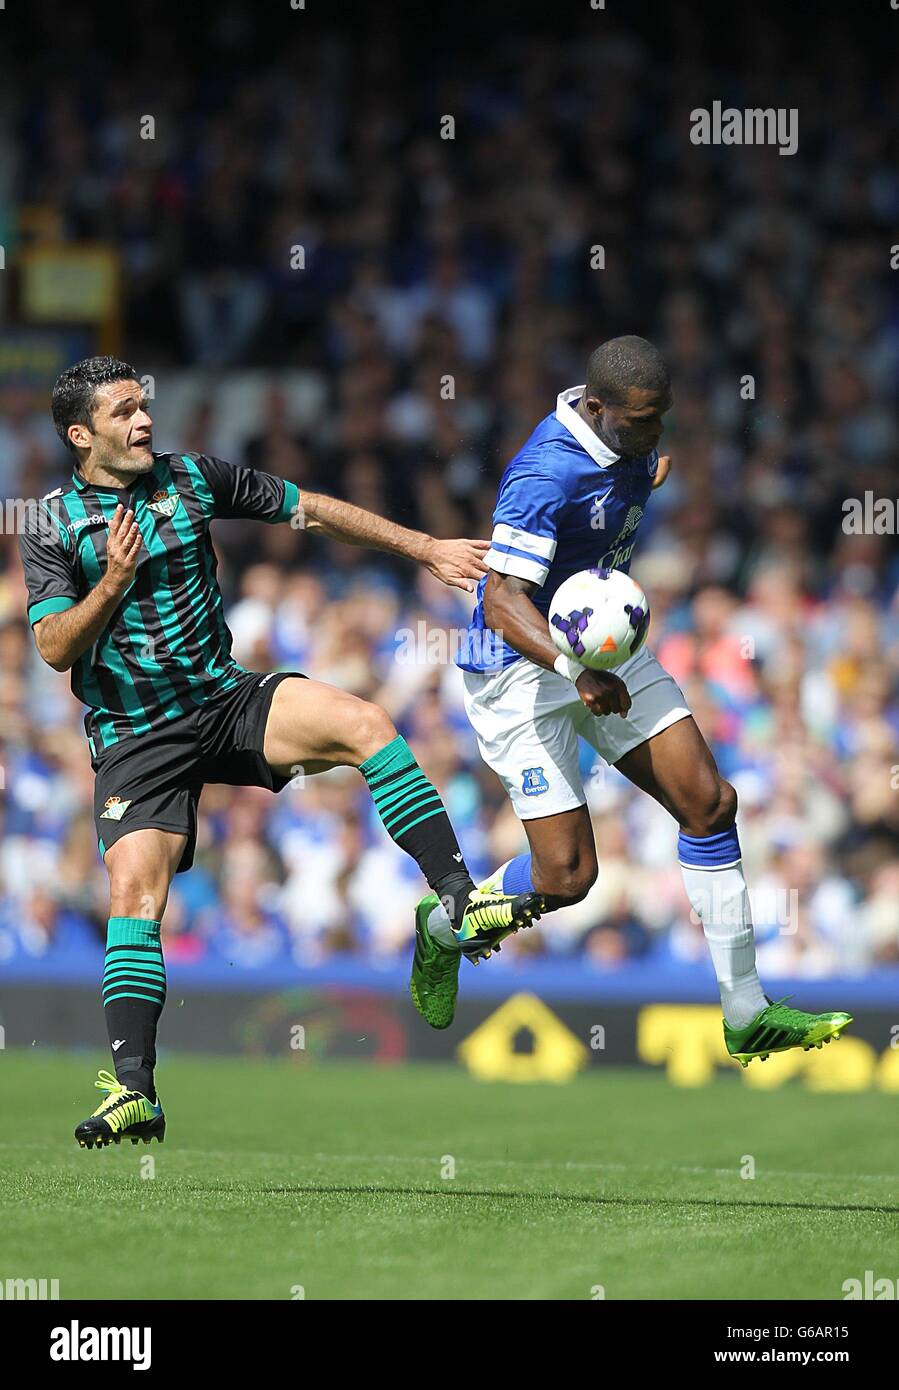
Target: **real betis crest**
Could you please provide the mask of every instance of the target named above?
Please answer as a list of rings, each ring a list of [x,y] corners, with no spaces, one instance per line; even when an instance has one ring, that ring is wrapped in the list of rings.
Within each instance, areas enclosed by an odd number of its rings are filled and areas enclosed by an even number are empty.
[[[164,489],[156,492],[148,503],[148,509],[163,517],[171,517],[178,504],[179,496],[178,492],[168,493]]]
[[[107,818],[115,821],[119,821],[130,804],[132,799],[123,799],[118,796],[110,796],[105,803],[105,809],[101,814],[100,818]]]

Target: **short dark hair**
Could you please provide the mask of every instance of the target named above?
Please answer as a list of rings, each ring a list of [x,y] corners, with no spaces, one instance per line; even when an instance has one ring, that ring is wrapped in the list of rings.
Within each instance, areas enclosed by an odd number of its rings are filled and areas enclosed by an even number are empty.
[[[138,378],[132,365],[110,356],[97,356],[80,361],[68,368],[58,378],[52,391],[51,408],[54,425],[62,442],[77,456],[77,451],[68,438],[68,429],[74,422],[93,428],[93,410],[97,388],[111,382]]]
[[[630,387],[660,392],[670,389],[670,376],[664,359],[656,347],[646,339],[632,334],[608,340],[595,349],[588,361],[586,386],[589,394],[612,404],[621,404]]]

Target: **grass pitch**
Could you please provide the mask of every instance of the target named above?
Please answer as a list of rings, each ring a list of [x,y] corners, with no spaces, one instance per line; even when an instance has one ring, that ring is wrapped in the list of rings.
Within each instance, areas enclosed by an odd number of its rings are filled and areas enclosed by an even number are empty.
[[[602,1070],[561,1086],[478,1083],[456,1067],[367,1065],[185,1057],[165,1059],[158,1075],[169,1127],[166,1143],[82,1151],[71,1131],[101,1098],[90,1083],[108,1056],[0,1051],[0,1095],[5,1120],[0,1148],[0,1277],[59,1278],[62,1299],[590,1299],[601,1285],[606,1299],[840,1299],[845,1278],[899,1274],[895,1098],[881,1093],[811,1094],[790,1083],[778,1091],[752,1092],[727,1076],[700,1090],[677,1090],[647,1071]],[[142,1176],[148,1155],[155,1161],[155,1176]]]

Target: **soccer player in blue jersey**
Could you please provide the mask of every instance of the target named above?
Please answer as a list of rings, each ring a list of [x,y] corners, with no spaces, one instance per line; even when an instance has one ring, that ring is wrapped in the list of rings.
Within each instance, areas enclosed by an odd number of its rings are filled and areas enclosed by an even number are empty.
[[[538,892],[544,912],[582,900],[597,877],[596,849],[579,769],[578,738],[583,736],[605,760],[667,809],[679,824],[678,853],[688,897],[703,926],[719,985],[727,1050],[741,1063],[794,1047],[819,1047],[852,1021],[846,1013],[809,1014],[767,999],[757,975],[752,921],[736,825],[737,793],[722,776],[677,684],[646,647],[613,672],[592,672],[556,650],[546,619],[555,589],[572,575],[593,566],[628,571],[638,530],[652,491],[664,482],[671,462],[656,450],[672,399],[668,369],[658,350],[642,337],[624,336],[601,344],[589,359],[586,384],[565,391],[504,471],[494,514],[494,529],[465,650],[458,662],[464,672],[466,709],[484,759],[502,780],[528,836],[529,850],[505,864],[481,887],[513,893]],[[418,904],[411,990],[417,1008],[434,1027],[446,1027],[453,1018],[461,954],[476,960],[491,953],[453,929],[434,894]]]

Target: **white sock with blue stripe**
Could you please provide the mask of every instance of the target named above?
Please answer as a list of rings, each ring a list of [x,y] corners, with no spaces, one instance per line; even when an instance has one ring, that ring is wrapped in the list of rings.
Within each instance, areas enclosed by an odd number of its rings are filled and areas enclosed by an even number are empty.
[[[756,970],[754,934],[748,890],[743,875],[739,842],[735,824],[724,831],[707,837],[694,837],[679,833],[678,856],[689,901],[702,924],[717,979],[724,1016],[730,1027],[743,1028],[768,1004]]]

